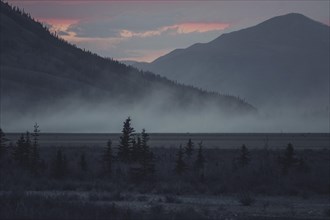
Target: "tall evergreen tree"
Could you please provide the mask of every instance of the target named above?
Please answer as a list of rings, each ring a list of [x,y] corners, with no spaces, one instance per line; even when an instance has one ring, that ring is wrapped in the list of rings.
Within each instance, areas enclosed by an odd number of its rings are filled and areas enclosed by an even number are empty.
[[[30,136],[29,132],[27,132],[25,137],[23,133],[17,141],[16,145],[13,150],[13,157],[16,162],[21,166],[27,168],[29,168],[30,157],[31,149],[31,143]]]
[[[33,142],[31,152],[31,159],[30,163],[31,167],[31,171],[36,174],[39,172],[40,164],[40,156],[38,146],[39,148],[39,135],[40,131],[39,126],[37,123],[35,123],[34,128],[34,130],[32,134],[33,138]]]
[[[137,157],[139,157],[139,153],[138,151],[139,147],[136,145],[138,145],[136,140],[135,137],[132,141],[131,154],[131,158],[132,162],[137,162],[139,158]]]
[[[186,165],[183,159],[183,155],[184,155],[182,148],[182,145],[180,145],[177,155],[177,158],[175,166],[175,172],[179,175],[183,174],[184,170],[185,172],[186,166]]]
[[[141,161],[141,160],[143,157],[143,146],[144,146],[141,140],[141,137],[139,136],[137,137],[136,146],[136,152],[137,160],[140,161]]]
[[[289,143],[285,151],[284,156],[281,161],[282,163],[282,171],[284,175],[287,174],[289,169],[294,165],[295,161],[294,154],[295,156],[293,145],[290,143]]]
[[[123,162],[130,162],[131,152],[131,146],[134,135],[133,133],[135,132],[134,128],[131,127],[131,120],[129,116],[125,121],[123,127],[122,131],[122,135],[120,138],[120,142],[118,147],[118,151],[117,155],[119,160]]]
[[[204,169],[205,159],[203,154],[203,150],[202,141],[197,145],[199,145],[197,157],[195,163],[195,165],[196,171],[199,176],[200,181],[203,182],[204,182],[205,177],[204,173]]]
[[[66,156],[63,154],[61,149],[58,149],[56,153],[56,156],[53,162],[53,177],[58,178],[56,179],[61,179],[63,178],[67,175],[68,171]]]
[[[197,170],[202,170],[204,169],[205,159],[203,154],[202,143],[201,141],[198,145],[199,145],[199,147],[196,161],[195,162],[195,166]]]
[[[149,134],[146,133],[145,129],[143,129],[141,135],[141,157],[141,162],[143,173],[143,175],[153,174],[155,172],[155,168],[154,157],[153,153],[152,153],[148,144],[149,138]]]
[[[113,154],[112,153],[112,141],[109,139],[107,143],[107,146],[104,152],[103,156],[103,160],[104,168],[105,172],[111,175],[112,171]]]
[[[246,144],[243,144],[240,151],[240,157],[237,159],[239,159],[239,163],[241,167],[244,167],[248,165],[250,161],[248,148],[244,145]]]
[[[25,139],[24,156],[24,165],[27,169],[28,168],[30,167],[31,157],[31,153],[32,143],[30,138],[30,134],[27,130]]]
[[[185,154],[189,157],[187,158],[191,158],[191,157],[193,153],[194,148],[194,144],[191,139],[189,139],[185,148]]]
[[[5,154],[7,150],[6,143],[8,140],[9,139],[5,138],[5,134],[0,127],[0,160],[2,159]]]
[[[80,156],[79,165],[80,169],[85,172],[88,170],[88,167],[84,151]]]
[[[20,138],[17,140],[16,144],[13,149],[12,156],[15,161],[21,165],[22,165],[23,161],[23,155],[25,143],[25,139],[24,134],[21,134]]]

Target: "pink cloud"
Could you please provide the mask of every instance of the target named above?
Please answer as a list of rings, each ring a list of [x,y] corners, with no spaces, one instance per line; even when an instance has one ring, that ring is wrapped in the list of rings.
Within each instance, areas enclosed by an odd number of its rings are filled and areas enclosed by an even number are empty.
[[[229,27],[231,25],[227,23],[210,23],[196,22],[194,23],[184,23],[161,27],[155,30],[151,30],[140,32],[136,32],[128,30],[121,30],[120,32],[120,36],[125,38],[136,37],[148,37],[157,36],[162,34],[166,32],[170,32],[172,34],[187,34],[195,32],[202,33],[212,31],[216,31],[223,30]]]
[[[135,50],[125,51],[128,53],[134,55],[130,57],[116,58],[120,61],[128,60],[132,60],[140,62],[151,62],[158,58],[159,57],[164,55],[168,53],[174,49],[175,48],[170,48],[172,49],[151,50]]]
[[[38,18],[39,21],[45,23],[46,23],[52,26],[51,29],[51,31],[66,31],[69,26],[75,24],[79,22],[79,19],[70,19],[52,18]]]
[[[174,25],[174,27],[177,27],[179,33],[186,33],[199,32],[201,33],[210,31],[223,30],[229,27],[231,25],[227,23],[199,23],[195,22],[197,23],[185,23]]]

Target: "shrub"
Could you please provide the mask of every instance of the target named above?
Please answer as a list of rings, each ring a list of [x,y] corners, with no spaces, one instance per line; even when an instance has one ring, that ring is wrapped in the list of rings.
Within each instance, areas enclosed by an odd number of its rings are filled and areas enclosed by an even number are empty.
[[[325,216],[330,217],[330,208],[327,208],[324,212]]]
[[[245,193],[241,193],[239,196],[239,201],[241,205],[246,206],[252,206],[250,205],[254,204],[255,200],[249,193],[243,192]]]
[[[166,196],[165,197],[165,202],[168,203],[181,203],[181,200],[178,198],[174,196],[168,195]]]

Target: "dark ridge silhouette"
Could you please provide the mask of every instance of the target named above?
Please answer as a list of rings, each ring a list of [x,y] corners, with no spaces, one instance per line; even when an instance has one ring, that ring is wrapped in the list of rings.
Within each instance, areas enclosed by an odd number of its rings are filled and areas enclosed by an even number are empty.
[[[110,58],[103,58],[98,55],[77,47],[65,41],[49,31],[46,27],[21,10],[1,1],[1,53],[1,85],[2,89],[1,100],[3,118],[7,112],[18,112],[22,114],[32,110],[36,114],[45,109],[60,109],[59,101],[71,99],[73,103],[80,99],[89,104],[109,103],[119,106],[133,106],[146,100],[152,106],[155,98],[150,98],[161,94],[166,95],[166,99],[161,96],[156,100],[162,100],[159,109],[166,111],[172,111],[188,109],[200,109],[207,108],[211,102],[218,108],[219,112],[226,112],[230,114],[238,114],[255,112],[255,108],[240,98],[229,95],[224,95],[214,92],[208,92],[189,86],[182,85],[150,72],[136,70],[138,69],[123,64]]]
[[[324,110],[328,106],[329,96],[329,26],[319,23],[301,14],[292,13],[272,18],[252,27],[224,34],[208,43],[197,43],[185,49],[177,49],[157,59],[150,64],[130,63],[141,69],[146,69],[167,77],[170,79],[219,92],[240,95],[259,108],[264,105],[270,105],[276,109],[279,105],[288,106],[310,107]]]

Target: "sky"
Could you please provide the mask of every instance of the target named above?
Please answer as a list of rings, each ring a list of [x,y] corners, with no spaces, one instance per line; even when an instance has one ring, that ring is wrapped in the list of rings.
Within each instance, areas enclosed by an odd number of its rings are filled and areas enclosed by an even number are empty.
[[[74,0],[7,0],[10,4],[21,7],[33,17],[49,26],[50,30],[57,33],[60,37],[80,47],[96,53],[104,57],[109,57],[119,60],[129,60],[149,62],[177,48],[185,48],[195,43],[206,43],[216,38],[222,34],[249,27],[257,24],[272,17],[294,12],[303,14],[313,19],[326,24],[330,25],[329,12],[329,0],[319,1],[315,0],[309,1],[301,1],[297,0],[289,1],[178,1],[171,0],[163,1],[150,0],[146,1],[116,1]]]

